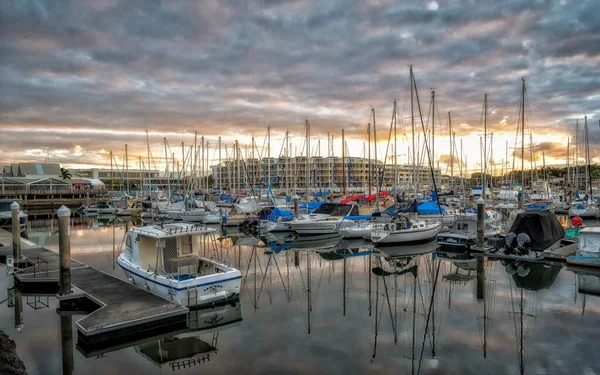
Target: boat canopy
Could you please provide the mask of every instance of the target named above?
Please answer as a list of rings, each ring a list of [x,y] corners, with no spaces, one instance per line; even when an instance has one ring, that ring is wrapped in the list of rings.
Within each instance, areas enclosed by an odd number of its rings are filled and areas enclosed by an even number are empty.
[[[271,221],[275,221],[279,218],[290,220],[294,218],[294,217],[293,213],[287,210],[274,207],[268,216],[268,220]]]
[[[518,214],[513,224],[508,232],[512,232],[516,234],[525,233],[531,238],[531,250],[540,251],[544,250],[564,237],[565,233],[562,226],[554,214],[547,210],[542,210],[538,211],[525,211]]]
[[[354,216],[359,216],[358,207],[359,206],[347,204],[323,203],[312,213],[317,214],[325,214],[333,216],[345,216],[349,215]]]
[[[324,202],[309,202],[307,203],[306,203],[299,205],[299,209],[304,210],[306,210],[308,204],[308,212],[311,213],[315,210],[319,208],[323,203]]]
[[[343,199],[340,202],[344,204],[351,202],[356,201],[365,197],[364,193],[359,195],[357,195]]]
[[[596,258],[600,258],[600,227],[588,227],[580,230],[579,235],[579,251],[580,255],[592,257]]]
[[[376,194],[372,194],[367,197],[366,198],[366,202],[370,202],[376,199]],[[379,193],[379,197],[385,197],[389,196],[389,192],[388,191],[384,191]]]
[[[436,203],[432,202],[426,202],[421,204],[417,207],[417,212],[420,214],[429,214],[427,215],[436,214],[444,213],[446,208],[438,206]]]

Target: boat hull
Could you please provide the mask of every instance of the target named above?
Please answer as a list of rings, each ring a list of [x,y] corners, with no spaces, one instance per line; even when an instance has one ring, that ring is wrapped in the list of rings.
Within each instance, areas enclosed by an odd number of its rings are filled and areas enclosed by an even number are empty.
[[[137,266],[128,261],[122,253],[117,259],[117,263],[123,270],[128,280],[139,287],[144,288],[162,297],[187,307],[200,306],[212,303],[221,300],[235,297],[240,294],[241,272],[237,270],[197,277],[181,281],[155,274]]]
[[[374,243],[381,244],[404,243],[429,241],[434,239],[442,227],[441,223],[429,225],[425,228],[413,228],[397,230],[380,230],[376,229],[371,231],[371,239]]]

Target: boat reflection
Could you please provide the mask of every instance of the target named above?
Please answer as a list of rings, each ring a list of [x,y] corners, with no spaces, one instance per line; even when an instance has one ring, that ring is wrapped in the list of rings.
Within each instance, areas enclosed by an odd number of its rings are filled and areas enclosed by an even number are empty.
[[[160,368],[167,367],[174,371],[179,369],[188,368],[209,361],[212,355],[218,352],[218,340],[219,332],[240,325],[242,320],[241,304],[239,298],[228,302],[219,304],[209,308],[192,310],[188,313],[188,328],[174,331],[163,332],[152,337],[126,339],[112,340],[105,345],[100,343],[92,346],[77,345],[77,349],[86,357],[99,356],[118,350],[131,347],[139,354],[155,365]]]

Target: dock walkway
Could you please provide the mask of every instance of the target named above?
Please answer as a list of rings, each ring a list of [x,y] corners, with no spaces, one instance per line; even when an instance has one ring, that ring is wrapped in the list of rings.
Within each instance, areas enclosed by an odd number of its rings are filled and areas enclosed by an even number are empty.
[[[146,331],[169,326],[186,326],[188,308],[174,303],[128,282],[103,272],[83,263],[71,259],[71,275],[72,293],[65,296],[57,296],[60,302],[60,312],[65,313],[81,314],[83,310],[88,314],[76,322],[80,338],[89,343],[117,338],[116,336]],[[59,257],[57,253],[22,239],[21,250],[25,262],[14,273],[15,284],[23,295],[56,295],[59,289]],[[0,256],[12,255],[12,234],[0,229],[0,241],[7,246],[0,247]]]

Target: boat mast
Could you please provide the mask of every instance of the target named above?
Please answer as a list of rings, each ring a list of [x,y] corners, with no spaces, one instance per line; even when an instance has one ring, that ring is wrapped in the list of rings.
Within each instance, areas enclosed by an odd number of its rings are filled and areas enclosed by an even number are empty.
[[[369,197],[372,193],[372,177],[371,173],[372,169],[371,164],[371,125],[372,124],[368,123],[367,127],[368,143],[367,141],[368,147],[368,195]]]
[[[220,191],[220,195],[222,192],[222,169],[221,162],[222,164],[221,157],[221,138],[219,135],[218,140],[218,180],[217,178],[218,184],[218,188]]]
[[[377,188],[375,194],[376,194],[375,201],[375,205],[376,211],[378,208],[379,201],[380,179],[380,175],[377,160],[377,144],[376,127],[375,110],[376,109],[372,108],[373,123],[374,145],[374,154],[376,170],[377,171],[376,176],[377,177],[376,184]]]
[[[577,191],[579,187],[579,128],[578,119],[576,119],[576,123],[575,142],[575,165],[574,182],[574,186]]]
[[[346,183],[346,172],[345,151],[345,132],[343,128],[342,131],[342,135],[341,139],[342,143],[342,183],[343,185],[342,190],[342,194],[345,199],[347,194],[346,189],[347,188]]]
[[[584,132],[585,146],[586,168],[586,191],[588,187],[588,181],[589,183],[588,202],[592,202],[593,198],[591,172],[589,144],[588,134],[587,119],[587,114],[584,118]]]
[[[411,105],[411,117],[412,139],[412,167],[413,173],[412,177],[413,181],[414,197],[416,200],[417,196],[416,175],[416,171],[415,138],[415,132],[414,109],[414,97],[413,99],[414,93],[413,94],[414,86],[414,81],[413,66],[409,64],[410,74],[410,85],[411,95],[410,99]]]
[[[525,78],[522,78],[522,83],[521,114],[521,139],[522,143],[521,152],[521,185],[522,183],[521,192],[521,198],[519,201],[519,209],[523,209],[524,193],[525,181],[524,158],[524,151],[525,147],[524,144],[525,110],[525,92],[526,94]]]
[[[128,151],[127,144],[125,144],[125,172],[126,190],[126,194],[128,193],[129,189],[129,184],[128,165]]]
[[[482,186],[482,198],[485,199],[486,195],[487,159],[487,123],[488,101],[488,94],[487,91],[484,95],[484,126],[483,149],[483,157],[482,161],[483,165]]]
[[[165,172],[167,179],[167,184],[169,195],[171,194],[170,180],[169,175],[169,160],[167,150],[167,142],[166,137],[163,137],[164,147],[165,157],[165,161],[166,165]]]
[[[452,128],[451,115],[451,111],[449,111],[448,114],[449,133],[450,135],[450,170],[451,168],[450,177],[450,186],[451,186],[450,190],[453,194],[454,190],[453,180],[454,164],[454,148],[455,136],[453,133]]]
[[[570,149],[571,145],[571,138],[569,137],[567,137],[567,184],[571,184],[571,168],[569,165],[571,157],[571,153]],[[565,202],[566,200],[566,195],[565,197]]]
[[[432,147],[431,154],[431,165],[433,169],[435,165],[435,90],[432,90],[432,130],[431,149]]]
[[[268,190],[267,191],[267,198],[268,198],[271,192],[271,152],[270,145],[271,135],[270,124],[267,128],[267,181],[268,179],[267,186]]]
[[[394,151],[393,149],[394,155],[394,195],[398,197],[398,180],[397,151],[397,101],[395,98],[394,100],[393,116],[394,122]],[[396,203],[397,203],[395,199],[391,200]]]
[[[310,194],[310,160],[309,162],[310,154],[310,125],[307,118],[305,120],[306,136],[306,161],[305,166],[306,170],[305,172],[306,180],[306,184],[305,188],[306,188],[305,198],[307,214],[309,210],[308,206]]]

